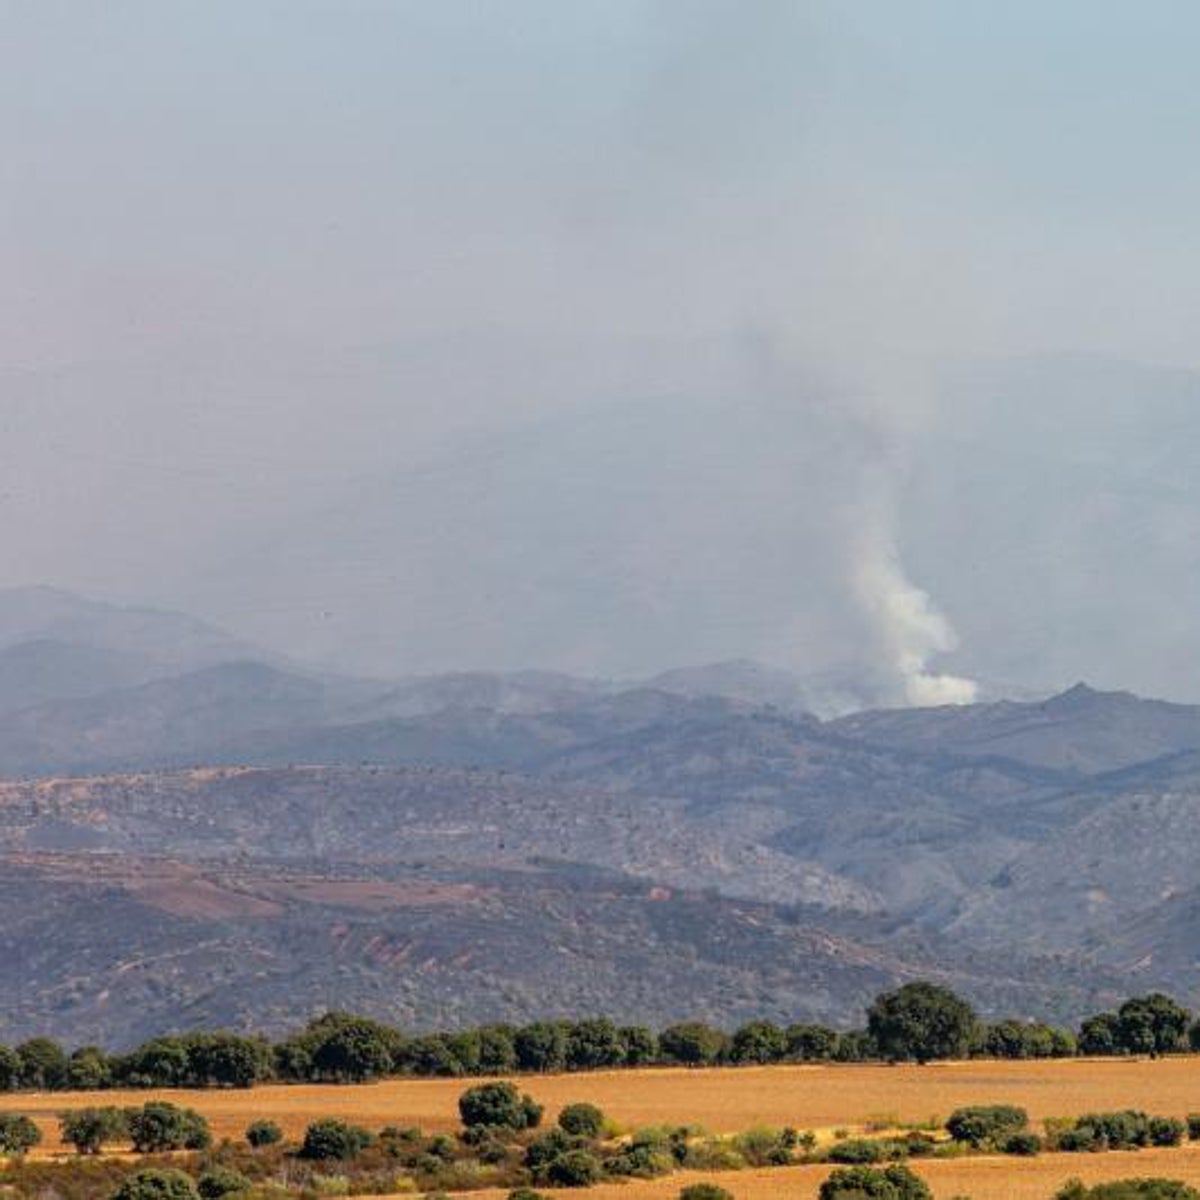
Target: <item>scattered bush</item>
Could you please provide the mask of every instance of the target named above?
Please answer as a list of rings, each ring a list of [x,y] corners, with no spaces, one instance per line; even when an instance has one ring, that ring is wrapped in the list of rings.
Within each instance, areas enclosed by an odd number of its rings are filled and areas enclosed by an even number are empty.
[[[211,1142],[211,1134],[207,1120],[194,1110],[177,1106],[168,1102],[154,1101],[146,1104],[140,1109],[128,1109],[125,1114],[130,1139],[136,1153],[152,1153],[183,1149],[199,1150],[207,1148]]]
[[[192,1178],[184,1172],[173,1169],[146,1169],[135,1172],[127,1177],[113,1195],[110,1200],[198,1200],[198,1192]]]
[[[272,1120],[263,1119],[252,1122],[245,1130],[245,1139],[251,1147],[260,1148],[278,1144],[283,1140],[283,1132],[280,1126]]]
[[[1189,1113],[1186,1118],[1188,1138],[1193,1141],[1200,1140],[1200,1113]]]
[[[828,1152],[829,1161],[841,1164],[869,1164],[881,1162],[886,1157],[883,1143],[865,1139],[848,1139],[834,1145]]]
[[[584,1149],[570,1150],[554,1159],[547,1165],[545,1174],[548,1182],[555,1186],[576,1188],[589,1187],[599,1181],[602,1172],[600,1162],[594,1154]]]
[[[202,1200],[219,1200],[223,1197],[247,1191],[251,1186],[251,1182],[248,1178],[232,1168],[218,1165],[210,1168],[199,1176],[196,1186]]]
[[[1133,1178],[1097,1184],[1087,1189],[1079,1179],[1069,1180],[1056,1194],[1054,1200],[1200,1200],[1200,1192],[1179,1181],[1160,1178]]]
[[[604,1114],[597,1106],[584,1102],[567,1105],[558,1116],[558,1125],[570,1135],[595,1139],[604,1129]]]
[[[371,1144],[373,1139],[369,1132],[358,1126],[334,1119],[323,1119],[309,1125],[306,1129],[301,1149],[301,1157],[315,1161],[346,1160],[354,1158]]]
[[[1027,1130],[1021,1130],[1008,1135],[997,1143],[997,1149],[1006,1154],[1023,1157],[1034,1156],[1041,1152],[1042,1146],[1042,1140],[1037,1134]]]
[[[458,1104],[463,1125],[468,1128],[479,1126],[517,1130],[533,1128],[540,1124],[543,1110],[529,1095],[520,1093],[511,1082],[494,1082],[470,1088],[460,1096]]]
[[[112,1106],[83,1108],[64,1112],[59,1116],[61,1139],[82,1155],[98,1155],[105,1144],[128,1139],[130,1135],[128,1114],[124,1110]]]
[[[700,1182],[682,1188],[679,1194],[679,1200],[734,1200],[732,1193],[714,1183]]]
[[[1175,1118],[1165,1117],[1150,1117],[1148,1128],[1149,1141],[1151,1145],[1163,1147],[1176,1146],[1182,1143],[1186,1130],[1185,1123]]]
[[[966,1143],[976,1148],[996,1145],[999,1140],[1026,1127],[1028,1123],[1028,1116],[1024,1108],[1008,1105],[980,1105],[965,1107],[955,1110],[947,1120],[945,1128],[955,1141]]]
[[[819,1200],[931,1200],[931,1193],[927,1185],[909,1169],[901,1165],[893,1165],[882,1169],[865,1166],[854,1166],[833,1171],[819,1189]]]

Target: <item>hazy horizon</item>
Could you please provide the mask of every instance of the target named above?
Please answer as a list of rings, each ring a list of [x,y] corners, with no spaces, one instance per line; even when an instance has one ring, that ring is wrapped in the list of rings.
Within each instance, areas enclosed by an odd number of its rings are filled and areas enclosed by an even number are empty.
[[[274,650],[359,675],[532,667],[619,678],[733,658],[860,678],[880,702],[968,700],[974,683],[1045,693],[1077,681],[1200,701],[1188,664],[1200,650],[1200,514],[1194,492],[1200,434],[1200,246],[1191,230],[1200,194],[1200,101],[1191,60],[1200,11],[1186,3],[1018,5],[608,2],[409,5],[301,3],[1,3],[0,122],[9,151],[0,198],[0,500],[6,534],[0,588],[46,583],[109,601],[184,610]]]

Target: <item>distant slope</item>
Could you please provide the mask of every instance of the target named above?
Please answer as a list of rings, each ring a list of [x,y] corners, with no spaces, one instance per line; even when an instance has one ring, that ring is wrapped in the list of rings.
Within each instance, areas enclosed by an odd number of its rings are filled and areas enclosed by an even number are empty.
[[[57,700],[85,697],[146,682],[162,673],[162,668],[152,659],[137,653],[41,638],[0,648],[0,713]]]
[[[889,710],[858,713],[832,723],[831,728],[849,737],[874,744],[935,751],[975,757],[997,757],[1089,775],[1112,770],[1183,750],[1200,749],[1200,707],[1143,699],[1126,692],[1100,692],[1081,684],[1042,702],[1002,702],[956,708]]]
[[[1022,1011],[1061,1019],[1095,1003],[1094,981],[1057,964],[998,957],[984,963],[935,944],[891,944],[867,923],[832,932],[817,914],[666,889],[614,874],[563,865],[508,871],[444,867],[363,874],[352,870],[304,871],[266,863],[200,867],[148,860],[78,860],[38,856],[0,863],[0,901],[5,911],[0,950],[9,969],[0,974],[0,1039],[11,1042],[38,1032],[123,1046],[164,1030],[226,1027],[281,1032],[330,1007],[363,1011],[416,1030],[501,1020],[595,1015],[658,1026],[687,1017],[733,1024],[752,1017],[849,1023],[880,990],[917,976],[940,978],[995,1012]]]

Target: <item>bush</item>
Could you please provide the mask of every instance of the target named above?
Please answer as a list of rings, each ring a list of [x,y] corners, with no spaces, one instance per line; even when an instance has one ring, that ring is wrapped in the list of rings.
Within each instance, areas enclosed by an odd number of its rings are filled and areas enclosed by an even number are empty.
[[[558,1118],[558,1125],[570,1135],[596,1139],[602,1132],[604,1124],[604,1114],[597,1106],[584,1102],[567,1105],[562,1110]]]
[[[1200,1113],[1189,1113],[1187,1117],[1187,1130],[1189,1140],[1200,1140]]]
[[[819,1200],[931,1200],[931,1194],[927,1185],[909,1169],[899,1164],[882,1169],[862,1165],[834,1170],[819,1188]]]
[[[106,1143],[123,1140],[130,1136],[128,1117],[124,1110],[112,1106],[83,1108],[64,1112],[59,1117],[62,1140],[74,1147],[78,1154],[98,1155]]]
[[[1054,1200],[1200,1200],[1200,1192],[1179,1181],[1160,1178],[1133,1178],[1102,1183],[1087,1189],[1079,1179],[1070,1180],[1056,1194]]]
[[[1153,1117],[1149,1120],[1148,1131],[1149,1141],[1151,1145],[1163,1147],[1178,1146],[1183,1140],[1186,1128],[1183,1122],[1175,1118],[1163,1117]]]
[[[323,1119],[309,1125],[306,1129],[300,1153],[303,1158],[318,1161],[353,1159],[373,1141],[371,1134],[361,1127],[334,1119]]]
[[[700,1182],[682,1188],[679,1194],[679,1200],[734,1200],[733,1195],[725,1189],[715,1184],[706,1182]]]
[[[29,1118],[21,1114],[4,1113],[0,1115],[0,1155],[23,1156],[27,1151],[41,1142],[42,1136],[38,1126]]]
[[[946,1130],[955,1141],[966,1143],[976,1148],[995,1144],[1006,1136],[1026,1128],[1029,1118],[1024,1108],[1008,1105],[980,1105],[963,1107],[954,1111],[946,1122]]]
[[[654,1178],[671,1173],[676,1165],[676,1159],[664,1145],[651,1142],[633,1143],[608,1160],[605,1166],[609,1174],[620,1177]]]
[[[506,1200],[551,1200],[545,1194],[526,1187],[520,1187],[509,1192]]]
[[[998,1143],[997,1148],[1003,1153],[1016,1156],[1035,1156],[1041,1151],[1042,1145],[1041,1137],[1027,1129],[1009,1134]]]
[[[520,1093],[511,1082],[494,1082],[470,1088],[460,1096],[458,1104],[463,1125],[468,1128],[479,1126],[520,1130],[536,1127],[540,1123],[543,1110],[529,1095]]]
[[[829,1161],[842,1164],[868,1164],[881,1162],[885,1157],[884,1147],[880,1142],[863,1139],[848,1139],[833,1145],[828,1154]]]
[[[601,1176],[601,1166],[595,1155],[587,1150],[579,1149],[568,1151],[551,1161],[546,1168],[546,1177],[548,1182],[558,1187],[588,1187],[598,1182]]]
[[[167,1102],[156,1101],[147,1103],[140,1109],[125,1110],[130,1140],[136,1153],[152,1153],[183,1149],[199,1150],[207,1148],[212,1141],[208,1123],[200,1114],[189,1108],[183,1108]]]
[[[1144,1146],[1149,1142],[1149,1120],[1144,1113],[1134,1110],[1122,1110],[1113,1112],[1084,1115],[1076,1121],[1075,1130],[1090,1138],[1096,1149],[1123,1149]]]
[[[192,1178],[182,1171],[171,1169],[145,1169],[136,1172],[127,1177],[113,1194],[110,1200],[197,1200],[198,1193]]]
[[[792,1157],[791,1150],[795,1142],[790,1147],[781,1132],[763,1127],[749,1129],[733,1138],[733,1146],[751,1166],[785,1165],[791,1162]]]
[[[197,1180],[197,1190],[203,1200],[220,1200],[225,1196],[247,1191],[252,1186],[250,1180],[239,1172],[228,1167],[217,1165],[202,1173]]]
[[[252,1122],[245,1130],[245,1139],[249,1145],[255,1148],[260,1148],[277,1144],[283,1140],[283,1132],[280,1126],[273,1121],[264,1119]]]

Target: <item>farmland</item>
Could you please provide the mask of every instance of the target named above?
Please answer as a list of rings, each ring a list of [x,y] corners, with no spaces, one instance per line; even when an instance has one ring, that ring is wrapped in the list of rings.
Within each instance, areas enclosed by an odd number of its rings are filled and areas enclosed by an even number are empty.
[[[761,1124],[815,1130],[827,1140],[835,1129],[860,1129],[869,1122],[916,1122],[945,1117],[956,1106],[1002,1102],[1024,1106],[1035,1124],[1045,1118],[1128,1107],[1177,1116],[1200,1109],[1200,1057],[1176,1056],[1162,1059],[1080,1059],[1033,1062],[976,1061],[925,1066],[835,1065],[693,1070],[669,1068],[523,1078],[520,1085],[546,1106],[548,1122],[565,1103],[588,1099],[626,1128],[663,1123],[697,1123],[716,1133],[731,1133]],[[428,1131],[451,1130],[458,1125],[457,1098],[467,1085],[463,1080],[400,1080],[349,1086],[272,1085],[246,1090],[164,1091],[152,1095],[192,1106],[208,1118],[216,1136],[237,1138],[252,1119],[271,1116],[293,1140],[316,1118],[334,1115],[375,1129],[385,1124],[418,1125]],[[1094,1180],[1140,1174],[1167,1174],[1200,1184],[1200,1146],[1095,1155],[1047,1154],[1035,1159],[976,1157],[913,1163],[939,1196],[969,1194],[978,1200],[1006,1197],[1047,1197],[1069,1175]],[[96,1103],[140,1105],[149,1097],[145,1091],[17,1093],[0,1097],[0,1109],[33,1115],[47,1135],[39,1154],[65,1154],[57,1140],[57,1112]],[[800,1166],[739,1172],[725,1177],[740,1200],[760,1200],[781,1194],[812,1195],[828,1167]],[[587,1194],[598,1199],[652,1200],[675,1196],[686,1174],[663,1179],[602,1185]]]

